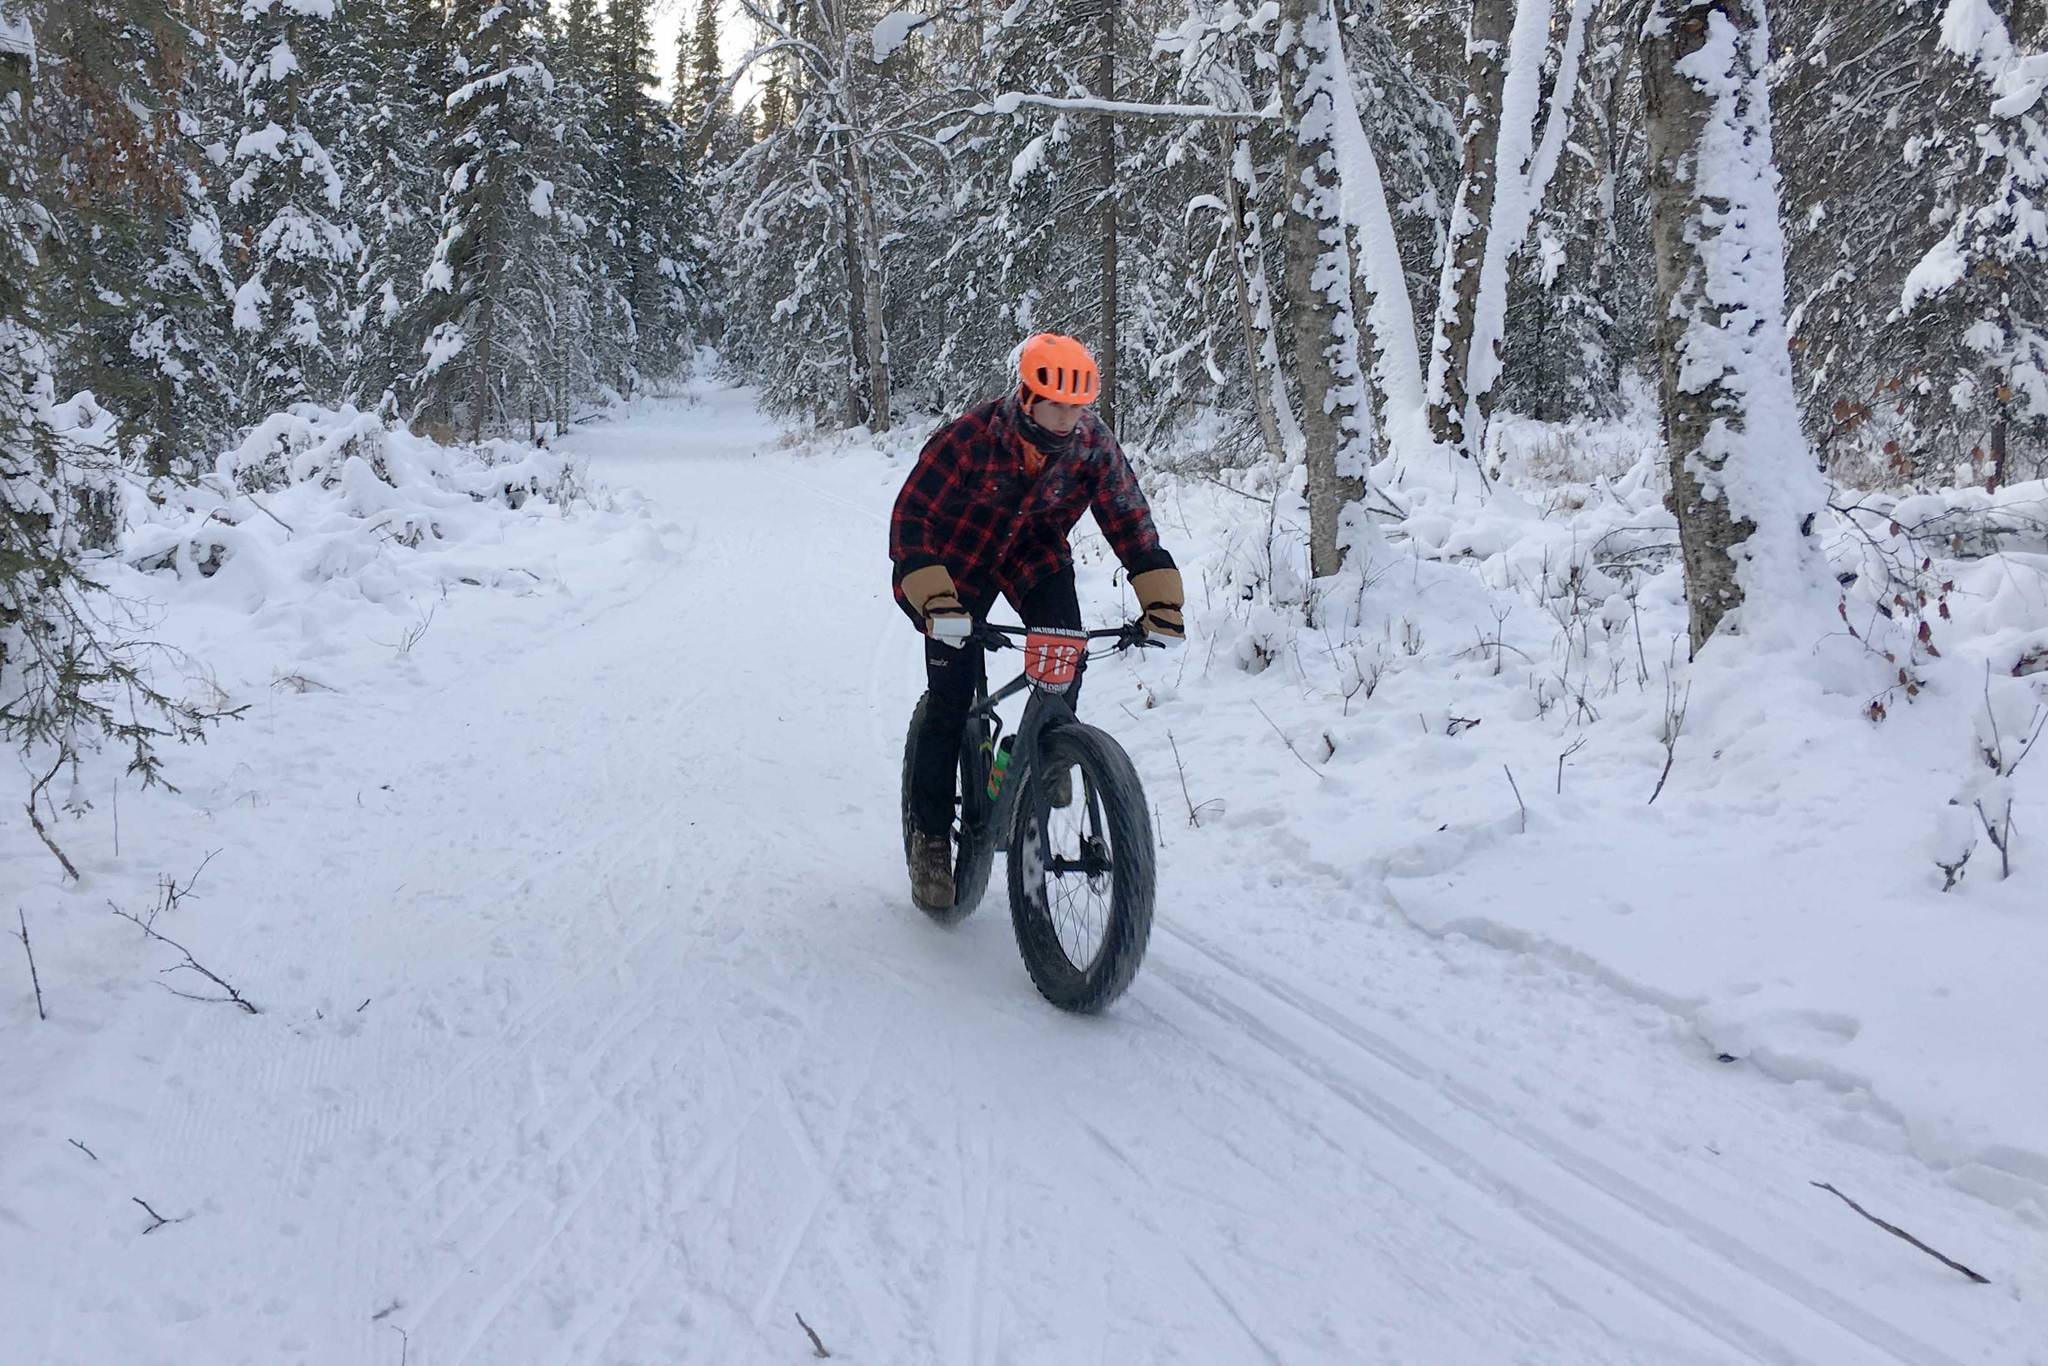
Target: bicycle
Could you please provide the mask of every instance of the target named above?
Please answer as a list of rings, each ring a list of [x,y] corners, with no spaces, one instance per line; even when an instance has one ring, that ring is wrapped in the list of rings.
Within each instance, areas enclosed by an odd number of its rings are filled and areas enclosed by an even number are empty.
[[[1106,732],[1079,721],[1064,696],[1077,677],[1090,641],[1113,640],[1112,652],[1158,645],[1137,622],[1088,632],[984,624],[967,632],[964,647],[996,652],[1023,643],[1025,671],[993,694],[980,685],[963,731],[953,833],[955,860],[953,905],[927,913],[942,924],[956,924],[975,909],[985,891],[997,847],[1005,847],[1013,928],[1026,968],[1042,997],[1059,1008],[1080,1013],[1099,1012],[1124,992],[1140,966],[1150,934],[1154,899],[1154,841],[1142,785],[1124,750]],[[920,698],[910,723],[904,752],[902,818],[906,852],[912,835],[911,790],[919,733],[929,698]],[[997,706],[1028,687],[1031,693],[1007,748]],[[1067,807],[1052,807],[1046,782],[1061,769],[1080,773]]]

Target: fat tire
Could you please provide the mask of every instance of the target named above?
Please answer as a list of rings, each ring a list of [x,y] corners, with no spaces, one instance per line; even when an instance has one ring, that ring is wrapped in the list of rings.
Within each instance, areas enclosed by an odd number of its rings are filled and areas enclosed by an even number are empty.
[[[943,910],[920,909],[940,924],[955,924],[972,912],[983,896],[992,870],[996,839],[987,819],[991,804],[986,794],[987,770],[981,746],[987,725],[972,717],[963,730],[959,763],[960,818],[955,841],[954,904]],[[910,721],[905,740],[901,784],[901,821],[904,853],[907,861],[912,830],[911,796],[917,746],[929,699],[928,694],[920,697]]]
[[[1013,926],[1020,951],[1035,987],[1050,1004],[1075,1013],[1098,1013],[1123,994],[1143,961],[1153,917],[1155,878],[1154,838],[1140,780],[1126,753],[1107,732],[1077,722],[1058,726],[1041,733],[1038,761],[1079,765],[1101,804],[1115,862],[1107,926],[1093,962],[1078,970],[1068,960],[1047,907],[1043,873],[1034,878],[1027,872],[1040,864],[1035,847],[1047,811],[1034,774],[1025,775],[1030,802],[1018,815],[1008,851],[1008,877]],[[1074,801],[1084,801],[1083,787],[1076,787]]]

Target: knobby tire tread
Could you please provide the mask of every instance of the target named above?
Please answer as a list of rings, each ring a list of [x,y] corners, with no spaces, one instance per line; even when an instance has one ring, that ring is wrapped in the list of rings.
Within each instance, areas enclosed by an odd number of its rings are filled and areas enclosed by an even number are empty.
[[[1032,809],[1019,813],[1007,858],[1013,926],[1026,967],[1041,995],[1057,1007],[1079,1013],[1098,1013],[1125,991],[1142,962],[1151,929],[1156,871],[1153,834],[1141,783],[1127,755],[1111,736],[1097,728],[1076,722],[1043,732],[1039,756],[1040,762],[1079,764],[1101,803],[1115,862],[1109,921],[1094,962],[1078,972],[1067,960],[1046,902],[1043,876],[1036,887],[1026,886],[1026,841],[1039,839],[1038,828],[1046,813],[1034,794]],[[1083,786],[1076,785],[1074,801],[1085,801]],[[1036,794],[1037,774],[1028,777]]]

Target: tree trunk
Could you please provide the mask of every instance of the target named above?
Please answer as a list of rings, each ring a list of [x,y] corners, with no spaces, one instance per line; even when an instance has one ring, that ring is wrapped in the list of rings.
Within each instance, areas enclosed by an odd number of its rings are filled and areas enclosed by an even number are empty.
[[[861,426],[867,420],[866,351],[866,310],[865,281],[857,235],[858,216],[853,203],[851,153],[842,155],[844,182],[840,203],[843,253],[847,295],[846,322],[847,371],[846,376],[846,427]]]
[[[1826,494],[1801,433],[1785,337],[1783,255],[1767,81],[1768,19],[1765,0],[1657,1],[1642,56],[1651,171],[1652,229],[1657,268],[1657,344],[1661,400],[1690,616],[1691,645],[1696,652],[1727,622],[1748,632],[1752,620],[1790,605],[1813,564],[1808,529]]]
[[[852,92],[853,74],[850,61],[843,59],[840,68],[841,99],[849,130],[844,141],[844,170],[850,189],[851,202],[847,205],[849,286],[858,297],[859,328],[851,338],[866,392],[863,397],[868,427],[876,433],[887,432],[892,422],[888,348],[884,315],[884,281],[871,178],[865,154],[854,131],[863,126]],[[842,45],[842,53],[851,52],[850,43]]]
[[[1283,29],[1296,37],[1279,62],[1281,102],[1293,131],[1287,162],[1288,201],[1284,232],[1287,284],[1302,400],[1312,575],[1323,578],[1343,567],[1342,521],[1345,508],[1362,497],[1372,449],[1371,418],[1352,297],[1353,266],[1340,206],[1340,172],[1331,133],[1337,81],[1350,79],[1340,63],[1337,31],[1326,0],[1283,0]]]
[[[1117,429],[1119,356],[1118,329],[1119,310],[1116,137],[1114,116],[1104,114],[1098,118],[1099,191],[1102,197],[1101,244],[1101,312],[1100,365],[1102,389],[1100,403],[1100,418],[1113,434]],[[1104,100],[1115,100],[1115,52],[1118,0],[1104,0],[1096,96]]]
[[[503,224],[500,216],[494,213],[491,217],[491,231],[485,242],[482,253],[483,279],[476,310],[477,347],[475,381],[473,393],[472,440],[481,442],[484,436],[492,399],[492,369],[495,359],[498,293],[500,288],[503,241]]]
[[[1286,393],[1279,373],[1277,340],[1274,336],[1270,289],[1265,272],[1262,236],[1258,219],[1256,187],[1252,182],[1249,137],[1241,124],[1230,128],[1219,124],[1218,134],[1224,161],[1224,196],[1234,251],[1233,281],[1246,350],[1247,371],[1262,438],[1271,457],[1284,462],[1290,449],[1280,424]],[[1289,427],[1293,429],[1291,408],[1286,410]]]
[[[1467,34],[1467,95],[1461,125],[1463,168],[1446,244],[1433,336],[1429,376],[1429,419],[1434,436],[1469,458],[1476,455],[1471,443],[1477,435],[1466,430],[1468,368],[1483,270],[1500,172],[1498,161],[1502,93],[1512,10],[1511,0],[1473,0]]]

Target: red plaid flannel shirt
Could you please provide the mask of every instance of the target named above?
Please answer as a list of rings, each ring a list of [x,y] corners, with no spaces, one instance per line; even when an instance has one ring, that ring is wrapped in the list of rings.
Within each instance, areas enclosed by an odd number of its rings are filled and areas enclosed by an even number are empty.
[[[897,601],[915,621],[919,616],[905,601],[899,584],[906,574],[934,564],[947,567],[966,605],[979,616],[1001,592],[1015,601],[1025,591],[1072,564],[1067,534],[1088,509],[1128,573],[1134,574],[1175,564],[1158,539],[1148,504],[1117,441],[1092,413],[1085,414],[1067,454],[1051,461],[1034,481],[1024,474],[1015,394],[977,405],[930,437],[895,501],[889,532]]]

